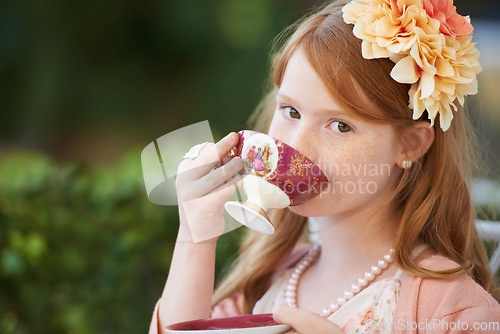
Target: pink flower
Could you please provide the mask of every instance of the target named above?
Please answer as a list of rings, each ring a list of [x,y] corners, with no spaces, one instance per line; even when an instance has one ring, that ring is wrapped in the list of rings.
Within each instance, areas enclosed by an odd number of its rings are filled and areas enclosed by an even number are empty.
[[[430,17],[439,20],[441,24],[440,29],[441,33],[448,36],[459,37],[469,36],[472,34],[473,30],[469,17],[463,17],[456,12],[456,8],[453,4],[453,0],[423,0],[423,4],[424,8]]]

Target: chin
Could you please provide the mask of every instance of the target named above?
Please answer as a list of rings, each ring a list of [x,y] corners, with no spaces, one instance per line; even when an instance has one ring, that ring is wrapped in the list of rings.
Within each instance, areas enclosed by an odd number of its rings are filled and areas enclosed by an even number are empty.
[[[328,209],[331,209],[331,205],[330,205],[320,198],[318,197],[299,205],[293,206],[288,207],[289,210],[295,214],[306,217],[316,217],[325,216],[329,215]]]

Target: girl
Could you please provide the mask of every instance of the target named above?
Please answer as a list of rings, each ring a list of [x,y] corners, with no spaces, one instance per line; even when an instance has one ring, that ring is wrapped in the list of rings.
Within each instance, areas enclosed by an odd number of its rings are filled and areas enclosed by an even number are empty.
[[[273,313],[276,320],[290,325],[299,333],[324,333],[499,332],[500,304],[489,294],[496,288],[483,247],[474,227],[474,213],[469,188],[473,158],[469,127],[462,108],[455,111],[466,95],[475,93],[476,75],[480,70],[477,51],[470,40],[472,28],[466,19],[456,13],[451,1],[409,0],[356,0],[329,4],[304,19],[274,60],[272,72],[273,89],[253,118],[257,129],[285,142],[302,152],[322,168],[331,183],[328,190],[304,204],[273,212],[276,233],[268,236],[249,231],[236,266],[213,295],[215,250],[218,235],[224,231],[223,204],[241,182],[238,172],[242,167],[241,158],[227,158],[239,139],[233,132],[218,143],[204,146],[196,160],[185,160],[180,164],[177,182],[180,218],[180,229],[165,290],[155,310],[150,333],[160,332],[167,324],[194,319],[252,313]],[[299,243],[308,219],[317,223],[319,242],[314,245]],[[214,237],[198,244],[191,241],[192,229],[206,229],[207,225],[214,232]],[[188,225],[184,203],[194,201],[199,204],[191,207]],[[224,166],[213,170],[221,156]]]

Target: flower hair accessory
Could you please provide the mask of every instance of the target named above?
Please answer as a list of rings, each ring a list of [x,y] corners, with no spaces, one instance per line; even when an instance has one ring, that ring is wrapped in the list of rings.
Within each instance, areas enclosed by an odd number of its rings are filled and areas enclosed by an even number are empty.
[[[442,130],[447,131],[453,118],[453,110],[457,110],[455,99],[463,106],[465,96],[477,94],[477,82],[476,75],[482,70],[478,60],[479,52],[471,41],[473,28],[468,17],[464,17],[458,14],[452,0],[354,0],[343,7],[343,18],[346,23],[354,25],[353,32],[355,36],[362,40],[362,54],[365,59],[390,58],[395,64],[390,74],[393,79],[400,83],[412,84],[409,93],[409,106],[413,111],[413,119],[419,119],[426,109],[432,126],[438,114]]]

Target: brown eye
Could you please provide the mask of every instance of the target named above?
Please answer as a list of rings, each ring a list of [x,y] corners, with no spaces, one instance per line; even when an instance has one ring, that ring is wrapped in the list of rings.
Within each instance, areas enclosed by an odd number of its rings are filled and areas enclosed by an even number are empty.
[[[351,131],[351,127],[347,124],[343,122],[336,121],[332,123],[331,126],[333,130],[338,132],[345,133]]]
[[[298,111],[291,107],[287,107],[286,106],[285,111],[291,118],[298,119],[302,118],[301,117],[300,113]]]

